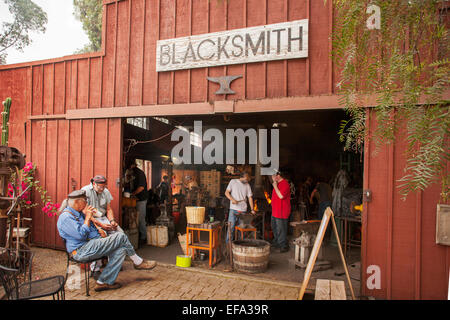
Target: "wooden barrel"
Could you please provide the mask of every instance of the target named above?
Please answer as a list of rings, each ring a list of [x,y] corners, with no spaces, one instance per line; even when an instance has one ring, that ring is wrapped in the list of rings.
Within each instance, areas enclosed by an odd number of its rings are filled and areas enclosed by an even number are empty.
[[[233,261],[233,265],[235,270],[240,272],[247,273],[259,273],[264,272],[267,268],[269,259],[270,249],[270,244],[266,241],[262,240],[248,239],[233,241],[232,245]]]

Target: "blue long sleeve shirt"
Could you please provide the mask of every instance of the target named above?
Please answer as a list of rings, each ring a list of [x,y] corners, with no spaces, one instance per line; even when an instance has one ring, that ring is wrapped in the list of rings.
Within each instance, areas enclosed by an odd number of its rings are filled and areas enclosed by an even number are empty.
[[[93,224],[91,222],[89,227],[86,225],[84,223],[85,218],[83,214],[68,206],[61,214],[58,219],[57,224],[57,228],[59,233],[62,238],[66,240],[66,248],[68,252],[72,252],[83,245],[88,241],[92,239],[99,238],[100,234]]]

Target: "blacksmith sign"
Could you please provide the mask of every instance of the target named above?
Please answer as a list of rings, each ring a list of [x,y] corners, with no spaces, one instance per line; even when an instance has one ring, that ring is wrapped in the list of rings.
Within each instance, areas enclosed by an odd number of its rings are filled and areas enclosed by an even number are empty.
[[[308,57],[308,19],[274,24],[219,32],[162,40],[157,41],[157,72],[176,70],[258,62],[264,61],[303,58]]]

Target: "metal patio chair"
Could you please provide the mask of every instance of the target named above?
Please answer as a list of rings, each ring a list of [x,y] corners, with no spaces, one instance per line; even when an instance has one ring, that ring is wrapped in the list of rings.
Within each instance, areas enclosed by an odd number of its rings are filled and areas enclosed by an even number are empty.
[[[58,299],[65,300],[64,281],[64,277],[60,275],[38,280],[31,281],[31,266],[34,255],[34,253],[29,250],[18,250],[14,248],[0,248],[0,282],[1,282],[8,300],[26,300],[49,296],[53,296],[53,300]]]
[[[67,262],[66,273],[64,281],[64,285],[65,284],[68,278],[70,261],[76,264],[81,266],[84,265],[85,286],[86,288],[86,296],[90,296],[89,289],[89,282],[92,272],[90,268],[90,265],[92,262],[97,263],[99,259],[94,260],[90,260],[82,262],[75,259],[73,257],[71,253],[67,252],[66,248],[65,250],[67,257]],[[62,239],[64,243],[64,247],[67,248],[66,246],[66,241],[63,237]]]

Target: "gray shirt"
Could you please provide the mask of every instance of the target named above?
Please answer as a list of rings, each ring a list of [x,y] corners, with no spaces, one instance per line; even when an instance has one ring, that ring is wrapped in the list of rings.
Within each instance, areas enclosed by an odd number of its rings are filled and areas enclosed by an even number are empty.
[[[230,202],[230,209],[234,209],[234,210],[246,212],[247,208],[247,197],[252,197],[252,192],[249,184],[247,183],[243,183],[238,179],[232,179],[229,183],[226,189],[226,190],[230,191],[231,197],[238,201],[238,203],[234,204]]]
[[[110,204],[113,199],[113,198],[110,192],[107,188],[104,189],[102,193],[97,193],[94,189],[92,184],[90,184],[85,186],[81,189],[86,191],[87,201],[88,205],[92,206],[92,207],[96,208],[101,216],[106,216],[107,210],[107,205]]]

